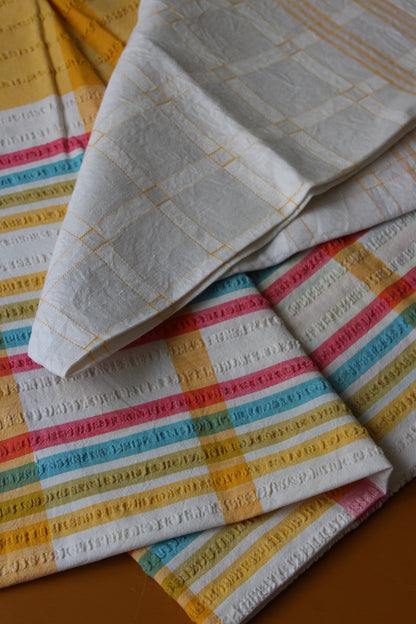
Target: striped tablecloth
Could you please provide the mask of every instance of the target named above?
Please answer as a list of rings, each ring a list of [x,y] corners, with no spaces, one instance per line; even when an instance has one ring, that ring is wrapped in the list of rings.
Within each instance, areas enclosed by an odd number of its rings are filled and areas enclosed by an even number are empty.
[[[415,197],[416,11],[410,3],[381,1],[175,2],[142,1],[135,29],[138,2],[94,0],[7,0],[1,6],[0,46],[3,70],[0,94],[1,157],[0,196],[0,351],[0,580],[6,586],[126,551],[180,604],[194,622],[241,623],[415,474],[415,412],[416,226]]]

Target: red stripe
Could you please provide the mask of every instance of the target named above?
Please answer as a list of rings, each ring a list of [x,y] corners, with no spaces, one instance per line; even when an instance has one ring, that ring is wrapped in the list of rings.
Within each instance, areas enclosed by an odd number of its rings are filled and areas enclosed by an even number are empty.
[[[325,265],[334,256],[341,250],[357,241],[367,230],[363,231],[323,243],[316,247],[303,258],[298,263],[277,279],[262,292],[265,297],[271,302],[272,306],[276,305]]]
[[[45,159],[61,153],[67,153],[79,148],[85,149],[89,139],[89,134],[82,135],[66,138],[60,138],[48,143],[17,151],[7,154],[0,155],[0,170],[3,169],[23,165]]]
[[[113,411],[109,413],[46,428],[36,431],[30,432],[27,446],[21,436],[17,436],[0,445],[0,456],[2,461],[6,461],[16,456],[23,455],[32,450],[39,450],[120,430],[148,422],[157,420],[183,412],[216,403],[253,393],[280,383],[293,377],[316,371],[316,367],[308,357],[301,356],[236,379],[209,386],[190,392],[176,394],[166,398],[156,400],[136,406]]]
[[[0,377],[7,376],[12,374],[11,364],[8,357],[3,357],[1,358],[0,359]]]
[[[261,294],[258,293],[238,298],[234,300],[198,311],[194,312],[193,315],[198,328],[208,327],[218,323],[242,316],[259,310],[270,309],[270,302]]]
[[[326,340],[309,355],[321,370],[325,368],[341,354],[349,348],[387,315],[391,310],[385,302],[376,298],[351,320],[344,325]]]
[[[7,357],[0,358],[0,377],[6,375],[19,373],[42,368],[43,367],[36,363],[26,354],[19,354],[17,355],[10,355]]]
[[[301,356],[250,374],[237,378],[233,380],[216,384],[184,393],[189,410],[192,410],[211,405],[225,400],[229,400],[257,392],[273,386],[303,374],[314,372],[318,370],[315,364],[311,359],[306,356]]]
[[[130,349],[141,345],[190,332],[205,327],[263,309],[270,309],[270,304],[261,294],[254,294],[196,312],[173,317],[126,346],[122,350]],[[11,373],[16,374],[22,372],[43,368],[31,360],[27,354],[19,354],[0,359],[0,377]]]
[[[264,309],[270,309],[270,303],[259,293],[249,295],[195,312],[176,315],[168,319],[163,323],[143,336],[123,348],[125,349],[135,347],[151,342],[185,334],[206,327]]]
[[[341,251],[351,245],[358,241],[361,237],[369,231],[369,228],[358,232],[335,239],[326,242],[319,245],[319,248],[326,252],[329,256],[333,257]]]
[[[320,369],[322,370],[326,367],[340,355],[356,342],[385,317],[397,304],[404,300],[415,292],[412,284],[416,279],[416,267],[410,270],[405,276],[399,279],[393,284],[387,287],[368,305],[354,317],[350,321],[346,323],[311,353],[310,356]]]
[[[263,295],[269,300],[272,306],[276,305],[280,302],[300,285],[312,276],[316,272],[326,264],[330,259],[329,255],[323,250],[317,247],[290,269],[275,281],[263,291]]]
[[[380,488],[369,479],[366,478],[359,481],[336,502],[355,518],[359,518],[363,514],[369,510],[375,503],[383,498],[386,494]]]
[[[0,442],[0,463],[2,462],[9,461],[21,456],[31,453],[33,449],[30,442],[30,434],[27,432],[8,439]]]

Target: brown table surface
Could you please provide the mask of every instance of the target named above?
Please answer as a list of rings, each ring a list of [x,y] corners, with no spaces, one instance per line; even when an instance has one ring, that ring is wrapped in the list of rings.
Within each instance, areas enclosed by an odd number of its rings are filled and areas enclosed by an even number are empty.
[[[416,479],[398,493],[356,530],[345,537],[288,588],[252,619],[252,624],[296,624],[306,622],[310,624],[396,624],[416,622],[415,600],[416,596]],[[186,614],[152,579],[146,576],[130,556],[126,554],[48,577],[1,590],[0,595],[0,624],[88,624],[191,624]]]

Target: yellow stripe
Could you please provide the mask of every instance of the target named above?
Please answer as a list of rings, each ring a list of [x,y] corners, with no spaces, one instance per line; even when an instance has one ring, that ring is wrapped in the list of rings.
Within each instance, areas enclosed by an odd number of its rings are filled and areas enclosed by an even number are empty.
[[[0,587],[27,581],[33,579],[34,576],[45,576],[57,572],[53,549],[49,543],[34,545],[24,549],[8,553],[4,555],[0,555]]]
[[[3,217],[0,218],[0,233],[4,233],[16,230],[38,226],[42,225],[46,225],[62,221],[65,215],[67,204],[63,204],[14,214]]]
[[[120,55],[124,48],[123,44],[115,35],[105,28],[97,14],[82,0],[49,0],[52,4],[64,18],[66,23],[80,36],[83,41],[100,54],[110,66],[114,68]]]
[[[366,429],[357,423],[351,423],[279,452],[248,463],[243,463],[212,473],[179,481],[171,485],[167,484],[138,494],[130,495],[95,504],[54,518],[50,521],[53,538],[65,537],[74,533],[123,518],[164,508],[172,504],[217,492],[228,491],[228,495],[224,500],[223,504],[229,512],[246,513],[245,501],[242,497],[242,488],[236,486],[234,491],[229,491],[229,483],[245,484],[248,479],[261,477],[281,469],[284,469],[316,457],[324,455],[352,443],[369,438]]]
[[[45,505],[48,509],[87,497],[148,481],[149,479],[162,478],[185,470],[189,470],[203,466],[207,458],[212,464],[213,475],[220,464],[218,457],[218,445],[205,445],[203,450],[200,446],[180,451],[142,462],[87,477],[75,479],[44,489],[42,501],[28,491],[10,501],[6,500],[2,505],[0,496],[0,521],[12,521],[17,515],[21,517],[35,513],[39,504]],[[335,400],[319,409],[311,410],[299,416],[265,428],[253,433],[249,432],[238,437],[242,449],[251,451],[279,443],[310,429],[350,413],[342,400]],[[226,457],[234,456],[235,437],[221,442],[220,451]],[[241,469],[237,461],[230,465],[235,469]],[[293,447],[294,452],[298,452],[298,447]]]
[[[204,441],[204,436],[200,435],[200,443],[205,455],[207,467],[213,477],[218,500],[226,523],[236,522],[245,518],[261,514],[263,510],[257,496],[257,489],[248,469],[240,442],[233,427],[226,403],[223,401],[211,406],[190,411],[191,417],[196,418],[203,415],[208,415],[213,412],[224,411],[229,420],[227,431],[211,434],[208,441]],[[172,361],[181,384],[182,392],[190,392],[218,383],[207,349],[199,330],[165,339]],[[235,502],[230,506],[230,502],[238,498],[244,503],[236,507]],[[227,480],[218,479],[218,475],[225,475]],[[241,464],[234,466],[236,457]],[[198,374],[201,370],[205,373],[202,377]],[[220,463],[222,470],[216,470]],[[220,485],[224,481],[225,485]]]
[[[390,363],[381,371],[377,374],[376,378],[372,379],[359,389],[353,396],[348,399],[348,404],[357,415],[362,415],[374,404],[389,392],[411,372],[416,368],[416,342],[414,342],[405,349]]]
[[[383,261],[369,252],[361,242],[355,242],[334,255],[334,259],[347,269],[348,271],[362,282],[377,296],[390,286],[402,279],[401,276],[392,271]],[[416,293],[414,292],[399,302],[391,308],[399,314],[407,309],[410,303],[416,302]]]
[[[15,551],[34,546],[50,542],[51,538],[48,520],[44,520],[30,526],[9,531],[1,535],[0,536],[0,554],[8,554]]]
[[[27,519],[18,519],[7,531],[4,537],[0,537],[0,585],[9,584],[7,578],[11,573],[15,583],[27,580],[34,576],[33,567],[37,568],[36,575],[41,576],[57,571],[48,520],[46,516],[44,499],[39,482],[30,486],[30,496],[33,497],[33,490],[37,488],[38,505],[37,514]],[[22,416],[22,406],[18,392],[12,392],[1,399],[0,418],[3,441],[28,432],[27,426],[23,419],[15,416]],[[26,463],[29,458],[34,462],[34,455],[32,451],[21,458],[15,458],[14,463],[15,468]],[[2,383],[12,389],[17,388],[12,374],[1,379]],[[13,497],[13,492],[8,494]]]
[[[328,35],[337,39],[345,46],[344,53],[351,49],[355,50],[360,56],[358,58],[359,62],[368,67],[374,72],[383,76],[391,82],[391,78],[384,74],[388,72],[397,79],[411,86],[415,87],[415,81],[407,70],[397,66],[395,61],[382,53],[380,49],[375,48],[349,31],[333,21],[315,6],[310,4],[307,0],[297,0],[300,4],[305,6],[318,17],[310,17],[315,23],[318,28],[320,27],[328,33]],[[362,57],[366,58],[369,62],[374,64],[378,69],[372,67],[364,62]],[[301,12],[306,15],[304,7]],[[410,76],[411,80],[407,80],[406,76]],[[404,75],[398,71],[404,71]],[[395,66],[393,70],[391,65]]]
[[[42,271],[17,277],[5,279],[0,281],[0,297],[5,297],[35,291],[42,290],[47,271]]]
[[[352,422],[335,428],[330,431],[276,453],[252,461],[247,464],[241,464],[232,468],[236,475],[244,475],[245,471],[249,471],[253,478],[257,479],[273,472],[287,468],[321,456],[363,439],[370,439],[367,430],[357,422]],[[229,475],[226,470],[218,471],[212,474],[216,488],[226,487],[227,480],[233,478],[233,474]]]
[[[202,624],[205,619],[205,611],[201,612],[198,606],[202,603],[209,613],[213,611],[278,553],[279,551],[319,518],[336,503],[326,495],[320,495],[304,502],[279,523],[263,535],[225,570],[196,595],[195,601],[191,600],[184,607],[190,618],[197,624]]]
[[[404,17],[401,16],[399,7],[392,7],[394,10],[388,10],[388,8],[382,4],[372,1],[368,3],[359,0],[355,0],[357,4],[361,6],[366,10],[372,13],[390,25],[392,24],[392,20],[395,20],[394,27],[401,32],[407,37],[414,39],[416,39],[415,35],[411,34],[412,26],[408,25],[415,21],[410,13],[403,13]],[[389,3],[383,3],[388,6],[389,6]],[[383,15],[383,11],[387,16]]]
[[[366,426],[373,439],[378,442],[396,427],[410,414],[416,409],[416,381],[411,384],[399,395],[380,411],[376,414],[367,422]]]
[[[355,46],[344,47],[345,43],[334,31],[341,28],[335,23],[332,29],[324,25],[323,21],[312,17],[305,21],[302,16],[307,17],[304,9],[296,7],[291,3],[292,9],[278,0],[273,0],[277,3],[282,5],[285,11],[291,15],[298,21],[311,31],[316,33],[319,38],[327,42],[336,49],[340,51],[347,56],[357,61],[369,69],[374,73],[382,76],[386,81],[404,91],[414,94],[414,91],[404,87],[396,81],[390,76],[381,71],[381,69],[387,69],[385,62],[379,70],[375,70],[372,65],[363,60],[363,55],[368,56],[359,49],[357,55],[350,52],[350,47],[354,48]],[[414,86],[414,83],[411,83],[401,76],[397,78],[406,84]],[[331,39],[331,36],[341,40],[342,45]],[[319,28],[319,27],[328,33],[326,37]],[[390,74],[397,75],[390,68]],[[311,18],[315,25],[311,23]],[[300,11],[299,15],[296,11]],[[346,33],[350,36],[352,34]]]
[[[92,505],[54,518],[50,520],[52,535],[54,539],[65,537],[104,524],[142,513],[164,508],[172,504],[187,500],[195,496],[203,496],[214,492],[212,481],[208,474],[200,477],[193,477],[176,483],[172,485],[167,484],[136,495],[126,496]]]
[[[187,585],[194,583],[209,570],[236,548],[239,543],[270,518],[270,514],[262,514],[260,517],[253,518],[225,527],[217,532],[184,562],[172,572],[166,575],[163,580],[155,576],[155,580],[159,582],[165,591],[173,598],[177,600]]]
[[[2,64],[2,79],[0,85],[0,109],[4,110],[33,103],[55,93],[61,95],[71,91],[70,85],[67,78],[67,71],[58,47],[57,36],[54,26],[54,14],[48,2],[33,0],[22,0],[2,6],[2,23],[21,24],[19,31],[8,33],[3,33],[1,39],[1,50],[15,50],[13,56]],[[32,19],[25,22],[22,18],[31,15]],[[44,40],[47,33],[48,43]]]

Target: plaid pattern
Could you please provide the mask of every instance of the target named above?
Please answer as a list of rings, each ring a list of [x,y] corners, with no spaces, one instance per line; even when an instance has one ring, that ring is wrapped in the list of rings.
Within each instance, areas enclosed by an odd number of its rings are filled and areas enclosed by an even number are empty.
[[[257,288],[270,302],[293,336],[304,345],[311,359],[389,459],[394,467],[389,483],[388,494],[392,493],[415,475],[416,336],[415,332],[416,308],[415,232],[416,213],[364,232],[319,245],[310,251],[299,254],[277,268],[263,271],[252,276]],[[242,622],[265,601],[278,592],[344,533],[352,528],[384,499],[378,480],[371,477],[283,508],[275,512],[223,528],[167,541],[132,553],[145,571],[155,578],[166,591],[181,604],[194,622]],[[303,465],[295,480],[288,479],[270,488],[276,497],[281,497],[286,488],[297,488],[318,475]],[[322,483],[341,467],[336,460],[317,470]],[[226,280],[211,287],[211,293],[226,287]]]
[[[368,38],[360,48],[362,25],[392,10],[387,2],[352,3],[318,20],[315,12],[330,11],[324,2],[224,3],[199,14],[200,2],[177,3],[169,9],[143,2],[138,27],[116,68],[79,175],[98,103],[133,24],[137,2],[121,2],[116,8],[81,0],[25,3],[30,9],[22,20],[22,2],[13,0],[3,6],[2,48],[14,59],[2,84],[0,99],[2,134],[0,217],[1,279],[0,390],[0,582],[5,586],[128,550],[196,622],[239,623],[415,473],[415,352],[414,133],[408,134],[351,179],[313,199],[299,216],[300,199],[287,214],[274,206],[269,229],[253,230],[253,214],[260,218],[271,188],[276,202],[281,191],[268,162],[289,164],[282,186],[320,167],[326,149],[315,144],[332,118],[358,122],[357,152],[362,162],[404,132],[413,99],[410,42],[411,19],[404,23],[401,6],[395,13],[395,31],[402,55],[389,64],[383,56],[394,53]],[[201,290],[191,303],[111,356],[66,380],[54,375],[26,354],[39,299],[49,265],[75,293],[73,303],[53,299],[57,292],[48,276],[38,319],[45,329],[45,310],[70,318],[72,342],[108,352],[94,320],[95,336],[85,343],[86,312],[105,321],[105,292],[111,297],[113,312],[125,314],[141,292],[156,309],[158,321]],[[260,97],[255,80],[279,63],[278,81],[293,75],[292,90],[300,85],[309,92],[309,104],[283,93],[279,108],[289,107],[291,118],[278,119],[266,92]],[[186,269],[190,240],[222,268],[200,273],[181,290],[181,265]],[[176,130],[170,159],[158,148],[133,140],[131,121],[168,138],[172,122]],[[190,188],[193,184],[218,203],[217,183],[221,176],[230,199],[219,222]],[[178,71],[180,56],[172,63],[152,41],[162,33],[164,45],[192,47],[194,65]],[[333,156],[323,179],[313,178],[313,193],[350,172]],[[58,326],[52,318],[39,347],[53,359],[70,357],[51,337]],[[135,39],[152,47],[150,79],[133,61]],[[244,131],[223,120],[237,101],[247,103]],[[210,94],[209,108],[200,108],[203,132],[190,118],[202,92]],[[239,255],[225,258],[231,235],[240,240]],[[159,246],[161,255],[136,246],[140,239]],[[234,25],[239,36],[228,50],[225,34]],[[331,70],[326,65],[328,45],[338,54]],[[76,251],[81,269],[63,268]],[[87,174],[97,158],[106,166],[95,175]],[[96,193],[102,198],[86,206],[83,192]],[[116,124],[126,144],[108,138]],[[236,273],[203,288],[225,269]],[[352,51],[347,65],[341,62],[347,39]],[[164,301],[165,285],[176,291],[168,306]],[[344,159],[352,144],[344,141],[337,148]],[[52,251],[70,199],[57,250]],[[85,287],[85,265],[95,292]],[[374,101],[384,102],[382,123]],[[276,18],[288,36],[279,40]],[[114,111],[122,88],[126,102]],[[337,63],[349,88],[333,71]],[[252,168],[243,183],[236,173]],[[183,143],[183,127],[195,133]],[[73,326],[73,311],[85,320]],[[85,362],[74,347],[77,367]],[[190,197],[197,212],[187,215]],[[369,113],[373,122],[358,124]],[[216,107],[220,99],[231,108]]]
[[[301,0],[209,4],[177,1],[168,7],[152,1],[142,2],[138,23],[112,77],[94,128],[45,284],[29,351],[34,360],[64,377],[108,356],[155,326],[191,300],[202,289],[283,229],[315,194],[344,179],[400,137],[411,123],[416,94],[415,63],[416,16],[400,10],[391,25],[382,20],[383,11],[390,12],[388,3],[326,3]],[[386,36],[371,35],[382,28]],[[362,183],[371,187],[371,176]]]

